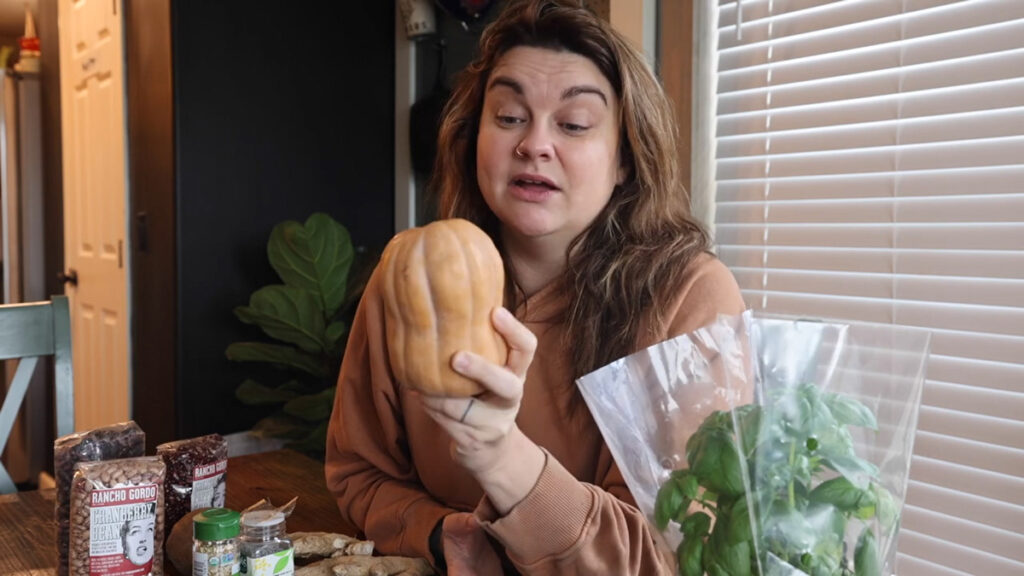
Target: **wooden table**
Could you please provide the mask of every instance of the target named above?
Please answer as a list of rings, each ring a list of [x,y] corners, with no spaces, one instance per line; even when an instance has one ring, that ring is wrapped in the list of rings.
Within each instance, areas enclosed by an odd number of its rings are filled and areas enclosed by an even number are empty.
[[[280,450],[229,459],[227,482],[226,506],[239,511],[262,498],[268,498],[276,505],[282,505],[292,498],[298,496],[296,508],[287,521],[288,531],[327,531],[354,534],[354,529],[341,518],[334,500],[326,489],[322,463],[290,450]],[[20,576],[51,575],[56,573],[57,555],[55,536],[54,510],[55,490],[47,489],[0,496],[0,574],[16,574]],[[178,576],[168,561],[165,575]]]

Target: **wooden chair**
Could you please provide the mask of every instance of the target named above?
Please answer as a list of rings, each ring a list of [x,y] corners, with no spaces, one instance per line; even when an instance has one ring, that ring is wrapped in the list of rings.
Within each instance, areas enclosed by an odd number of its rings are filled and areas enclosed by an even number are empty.
[[[66,296],[53,296],[51,302],[0,305],[0,360],[20,359],[17,369],[0,408],[0,454],[2,454],[40,356],[53,356],[55,367],[55,396],[57,437],[72,433],[74,429],[74,408],[69,305]],[[16,488],[6,469],[0,464],[0,493],[16,492]]]

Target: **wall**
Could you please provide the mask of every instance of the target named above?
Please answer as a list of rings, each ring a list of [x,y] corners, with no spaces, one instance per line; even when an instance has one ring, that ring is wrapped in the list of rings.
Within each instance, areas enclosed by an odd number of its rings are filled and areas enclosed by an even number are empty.
[[[308,1],[284,4],[267,0],[242,3],[205,0],[176,0],[172,4],[176,168],[175,173],[177,248],[177,376],[178,433],[182,438],[214,431],[231,432],[250,425],[259,412],[240,408],[232,391],[253,369],[228,363],[223,352],[232,341],[263,338],[236,319],[231,309],[248,303],[250,293],[265,284],[279,282],[266,260],[266,241],[273,226],[284,219],[304,220],[313,211],[326,211],[349,228],[355,244],[380,249],[393,234],[394,2],[323,3]]]

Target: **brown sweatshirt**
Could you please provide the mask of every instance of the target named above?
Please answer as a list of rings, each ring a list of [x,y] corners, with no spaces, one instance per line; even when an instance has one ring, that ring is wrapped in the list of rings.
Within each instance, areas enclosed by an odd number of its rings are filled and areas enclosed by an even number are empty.
[[[438,520],[454,511],[474,511],[486,530],[501,543],[521,574],[652,575],[669,573],[645,517],[640,513],[592,418],[576,395],[559,317],[567,299],[551,285],[536,293],[513,312],[537,336],[538,346],[528,374],[517,423],[524,433],[546,451],[546,464],[536,485],[505,517],[499,517],[474,479],[450,459],[448,437],[393,378],[389,364],[378,272],[373,273],[355,316],[344,357],[326,446],[326,481],[337,500],[342,516],[360,528],[382,553],[431,558],[427,539]],[[745,308],[737,284],[728,269],[713,256],[703,255],[690,264],[676,300],[665,314],[669,324],[665,333],[653,334],[640,348],[709,324],[720,314],[738,314]]]

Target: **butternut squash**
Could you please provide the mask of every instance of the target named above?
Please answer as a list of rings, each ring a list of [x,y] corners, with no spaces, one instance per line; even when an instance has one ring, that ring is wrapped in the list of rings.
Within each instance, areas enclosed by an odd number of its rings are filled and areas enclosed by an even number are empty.
[[[382,285],[389,359],[395,377],[399,382],[431,395],[458,397],[471,396],[483,391],[479,384],[455,372],[451,367],[451,357],[459,350],[471,351],[504,366],[508,352],[504,339],[494,330],[491,319],[493,309],[502,305],[504,288],[504,269],[500,255],[489,236],[471,222],[461,219],[448,219],[433,222],[425,226],[404,231],[394,237],[385,249],[381,259]]]

